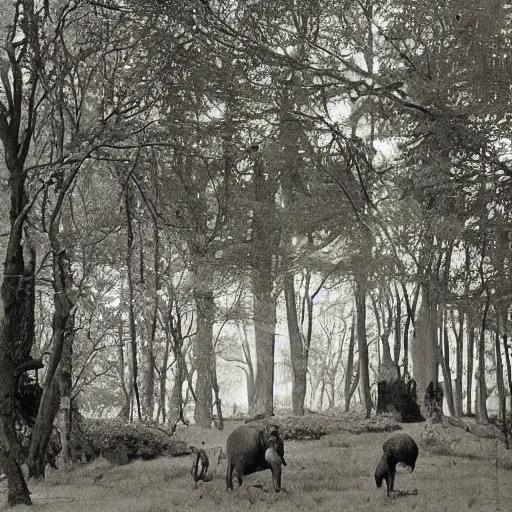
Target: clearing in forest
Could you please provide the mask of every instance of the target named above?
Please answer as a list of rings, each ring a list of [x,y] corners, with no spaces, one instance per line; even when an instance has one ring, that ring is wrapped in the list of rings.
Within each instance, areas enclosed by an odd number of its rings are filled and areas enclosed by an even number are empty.
[[[138,461],[122,466],[114,466],[102,459],[70,471],[53,471],[44,483],[31,484],[33,507],[15,507],[16,512],[24,511],[65,512],[161,512],[190,510],[203,511],[219,510],[231,512],[238,512],[242,510],[283,512],[301,510],[328,511],[367,511],[388,510],[408,512],[412,510],[437,512],[464,510],[487,511],[506,510],[512,500],[512,471],[497,466],[493,460],[481,460],[434,454],[423,443],[420,435],[424,424],[402,425],[404,432],[408,432],[418,441],[420,452],[415,471],[412,475],[404,469],[397,468],[396,489],[417,490],[419,494],[386,498],[385,488],[377,489],[373,477],[374,470],[382,452],[382,444],[391,433],[341,433],[331,434],[314,441],[286,441],[285,446],[288,465],[283,472],[283,492],[275,493],[272,488],[270,471],[265,471],[246,477],[242,487],[230,492],[225,491],[225,461],[221,462],[214,480],[208,483],[200,482],[196,491],[190,474],[190,457],[164,458],[146,462]],[[204,440],[206,447],[224,446],[228,434],[237,424],[233,422],[227,422],[225,431],[207,431],[194,427],[182,430],[181,434],[189,443],[199,445]],[[5,483],[0,491],[5,492]]]

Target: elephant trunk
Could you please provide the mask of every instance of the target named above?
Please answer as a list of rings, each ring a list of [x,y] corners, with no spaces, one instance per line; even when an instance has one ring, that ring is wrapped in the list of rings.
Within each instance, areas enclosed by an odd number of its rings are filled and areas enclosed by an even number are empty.
[[[265,459],[269,465],[272,473],[273,483],[274,488],[276,492],[280,492],[281,488],[281,477],[282,467],[281,469],[282,462],[281,458],[275,449],[271,447],[266,450],[265,455]]]

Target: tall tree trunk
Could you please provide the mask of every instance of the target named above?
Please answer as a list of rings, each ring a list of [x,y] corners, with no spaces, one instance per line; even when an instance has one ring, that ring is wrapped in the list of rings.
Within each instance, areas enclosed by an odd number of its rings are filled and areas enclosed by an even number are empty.
[[[275,249],[278,245],[279,235],[276,228],[275,215],[275,202],[276,184],[274,178],[266,174],[261,156],[257,155],[254,162],[254,194],[256,206],[253,217],[253,231],[252,244],[254,259],[252,275],[253,302],[256,356],[257,360],[254,399],[249,409],[251,414],[263,414],[267,416],[273,415],[274,360],[276,325],[276,300],[273,289],[274,285],[274,277],[273,264]]]
[[[242,350],[246,366],[244,370],[246,376],[247,394],[247,400],[248,408],[254,399],[255,386],[254,369],[250,349],[246,328],[245,324],[243,324],[242,328],[239,327],[240,336],[242,345]]]
[[[325,379],[322,375],[320,383],[320,395],[318,408],[321,412],[323,409],[323,399],[325,392]]]
[[[490,294],[487,290],[487,296],[482,317],[482,325],[478,342],[478,379],[477,383],[478,387],[478,406],[476,412],[478,422],[484,424],[488,423],[488,416],[486,403],[487,401],[487,390],[485,378],[486,373],[485,366],[485,332],[487,320],[487,316],[490,304]]]
[[[478,366],[477,395],[476,418],[478,423],[488,423],[488,416],[486,403],[487,401],[487,390],[485,376],[486,376],[485,359],[485,334],[487,323],[487,317],[490,305],[491,298],[491,294],[488,283],[486,280],[484,269],[484,263],[486,255],[487,245],[487,241],[485,233],[482,241],[480,258],[479,273],[482,287],[485,292],[486,298],[482,317],[482,321],[478,343]]]
[[[496,289],[497,303],[497,316],[502,330],[497,334],[503,337],[503,341],[507,371],[508,383],[511,405],[512,408],[512,378],[510,356],[508,346],[508,321],[507,314],[509,307],[509,299],[504,297],[508,296],[509,278],[505,269],[505,263],[509,257],[509,247],[510,243],[508,230],[503,226],[498,229],[498,238],[497,249],[495,255],[496,259],[497,277]]]
[[[355,331],[355,326],[356,322],[353,316],[350,334],[348,351],[347,360],[347,365],[345,375],[344,395],[345,399],[345,412],[348,412],[349,410],[352,393],[350,393],[352,383],[354,366]]]
[[[71,277],[71,267],[67,258],[66,249],[61,247],[58,237],[58,227],[60,220],[56,218],[48,233],[53,255],[53,278],[54,300],[53,329],[53,345],[37,416],[31,435],[27,464],[29,472],[29,477],[40,478],[45,477],[45,469],[47,462],[47,452],[55,418],[58,412],[60,403],[59,386],[62,375],[61,359],[65,345],[70,350],[74,333],[73,319],[71,314],[73,303],[70,297]]]
[[[170,337],[166,332],[164,351],[162,359],[162,363],[160,369],[159,397],[158,403],[157,420],[165,424],[167,419],[166,416],[167,413],[166,408],[167,382],[168,367],[169,365],[170,345]]]
[[[503,368],[503,364],[501,352],[500,335],[499,315],[498,318],[498,322],[496,332],[495,346],[496,364],[496,379],[498,394],[500,409],[500,418],[502,423],[502,427],[505,438],[506,447],[509,448],[508,437],[508,424],[506,410],[506,402],[504,381]]]
[[[177,359],[177,363],[175,367],[175,371],[174,380],[171,391],[169,403],[168,422],[173,425],[178,423],[182,414],[183,406],[182,390],[184,381],[184,377],[181,365]]]
[[[463,342],[464,320],[464,313],[462,309],[458,310],[459,329],[457,330],[454,317],[453,310],[451,311],[452,327],[456,341],[456,369],[455,390],[454,397],[455,413],[457,417],[461,417],[463,414]]]
[[[470,312],[468,316],[467,349],[467,368],[466,391],[466,414],[471,417],[472,413],[472,395],[473,383],[474,361],[475,332],[475,328],[473,322],[473,318]]]
[[[423,285],[422,290],[422,300],[418,315],[417,326],[415,333],[411,354],[413,362],[413,375],[416,380],[420,405],[424,408],[424,398],[426,390],[431,381],[435,387],[438,381],[438,348],[437,325],[437,305],[433,295],[432,286],[431,282]]]
[[[212,370],[214,362],[213,343],[214,305],[212,273],[211,268],[202,256],[196,254],[194,258],[195,263],[194,274],[194,297],[196,308],[195,362],[197,371],[196,390],[196,406],[194,412],[194,419],[197,425],[207,428],[211,428],[213,419]]]
[[[27,241],[23,239],[24,232],[23,225],[27,214],[23,169],[13,169],[8,165],[10,173],[10,213],[11,229],[6,247],[3,276],[0,291],[0,465],[8,480],[8,501],[9,505],[24,504],[31,504],[30,494],[19,465],[21,457],[14,424],[15,410],[15,397],[22,366],[30,360],[30,352],[34,341],[35,271],[35,255]],[[28,261],[24,260],[23,245],[28,248]],[[8,159],[8,152],[6,152],[6,163]]]
[[[71,444],[72,412],[72,399],[71,395],[72,387],[72,361],[74,337],[67,337],[63,349],[60,365],[60,378],[59,385],[60,405],[58,419],[58,428],[61,440],[61,456],[64,466],[69,466],[72,461]]]
[[[267,416],[273,415],[274,358],[275,352],[276,310],[276,304],[275,300],[267,286],[271,282],[256,282],[254,285],[254,315],[256,350],[256,356],[257,360],[254,399],[250,407],[251,414],[256,414],[261,413]]]
[[[382,331],[380,315],[378,306],[375,298],[372,293],[370,296],[374,312],[375,319],[376,323],[377,333],[376,343],[377,351],[376,349],[377,354],[378,368],[379,374],[382,370],[382,360],[381,349]]]
[[[126,369],[125,364],[125,339],[123,313],[125,304],[124,281],[125,277],[122,271],[120,273],[120,287],[119,294],[120,302],[117,317],[118,339],[117,345],[118,365],[118,370],[119,380],[123,394],[124,400],[118,413],[118,418],[128,422],[130,416],[130,411],[132,399],[132,395],[133,387],[131,382],[127,383],[125,373]],[[130,378],[132,377],[131,364],[128,366]]]
[[[510,408],[512,411],[512,371],[510,355],[510,351],[508,341],[508,337],[507,332],[504,332],[503,337],[504,350],[505,354],[505,358],[507,369],[507,375],[509,391],[510,404]]]
[[[58,430],[60,434],[60,438],[61,450],[60,454],[64,466],[69,466],[72,461],[71,445],[72,411],[72,372],[73,368],[72,363],[75,321],[74,320],[74,314],[70,311],[67,323],[65,336],[61,358],[59,366],[59,391],[60,401],[58,415]],[[70,262],[75,256],[71,249],[60,253],[60,261],[63,265],[60,270],[60,277],[64,277],[63,283],[66,288],[66,294],[71,295],[70,306],[76,301],[76,293],[73,293],[72,282],[72,271]],[[69,222],[68,216],[70,217],[69,212],[65,212],[62,216],[63,224],[67,233],[71,233],[73,229]]]
[[[441,324],[439,333],[442,333],[443,349],[439,354],[439,360],[442,364],[443,377],[444,383],[444,394],[446,398],[450,416],[455,417],[455,408],[452,381],[452,374],[450,364],[450,352],[446,312],[445,310],[440,317]]]
[[[467,402],[466,409],[468,417],[472,415],[472,394],[473,382],[474,360],[475,330],[474,320],[475,314],[474,309],[470,307],[466,312],[467,314],[467,367],[466,390],[466,400]],[[465,297],[469,297],[471,274],[471,257],[469,244],[465,244],[465,249],[464,276],[465,274],[464,293]]]
[[[401,334],[401,321],[402,315],[401,302],[402,300],[399,293],[398,288],[395,281],[396,310],[395,314],[394,329],[394,360],[397,376],[399,379],[401,374],[400,369],[400,364],[401,342],[402,337]]]
[[[403,294],[405,301],[407,312],[407,316],[404,328],[403,346],[404,350],[404,361],[403,374],[404,376],[409,374],[409,337],[411,322],[414,327],[414,317],[416,310],[420,290],[420,286],[418,285],[414,293],[413,304],[410,303],[409,295],[406,287],[404,283],[401,283]]]
[[[141,349],[141,407],[142,419],[145,421],[151,421],[153,418],[155,402],[155,366],[154,353],[151,340],[145,337]]]
[[[371,400],[369,376],[369,367],[368,348],[366,332],[366,276],[360,276],[355,285],[356,319],[357,317],[357,336],[358,342],[360,377],[359,381],[362,404],[365,410],[366,417],[369,418],[371,414],[372,403]]]
[[[171,346],[175,360],[174,382],[172,387],[169,405],[168,422],[175,427],[181,419],[185,424],[184,413],[184,403],[182,395],[183,384],[187,378],[190,390],[193,390],[191,378],[188,374],[184,351],[184,346],[181,311],[173,288],[170,289],[170,304],[168,312],[165,318],[166,326],[166,337],[172,336],[172,344]],[[194,392],[193,397],[197,403],[196,396]]]
[[[386,297],[386,303],[387,319],[383,309],[382,316],[382,324],[383,324],[381,336],[380,338],[382,343],[382,356],[381,367],[378,376],[378,381],[383,381],[392,382],[398,377],[397,366],[393,360],[391,354],[391,350],[389,342],[389,338],[391,334],[393,325],[393,311],[388,297]]]
[[[10,223],[8,237],[4,246],[5,253],[4,268],[0,290],[0,466],[7,477],[8,485],[8,505],[31,504],[30,494],[19,465],[20,449],[15,430],[15,399],[21,374],[29,370],[43,367],[41,362],[34,362],[30,355],[34,343],[35,295],[35,253],[26,229],[26,220],[37,194],[30,201],[26,185],[27,175],[25,164],[30,151],[36,119],[37,107],[40,97],[38,93],[41,62],[34,55],[30,44],[38,42],[37,26],[34,2],[24,2],[15,9],[16,14],[9,29],[4,32],[4,40],[2,62],[2,99],[0,111],[0,139],[2,143],[4,160],[3,175],[7,169],[7,183]],[[21,31],[25,36],[14,42]]]
[[[443,389],[443,393],[446,397],[448,409],[451,417],[455,416],[455,412],[453,399],[453,395],[451,392],[451,386],[447,384],[451,378],[451,373],[444,357],[443,352],[440,345],[438,345],[438,358],[441,366],[443,377],[444,382]]]
[[[295,415],[304,415],[304,403],[306,392],[306,386],[307,370],[304,358],[304,349],[302,337],[299,327],[298,321],[294,281],[293,275],[287,275],[285,279],[284,287],[287,316],[288,331],[290,342],[290,350],[292,369],[292,413]]]
[[[356,369],[356,373],[353,380],[347,393],[345,405],[345,412],[349,412],[350,402],[356,390],[359,390],[359,403],[361,403],[360,394],[359,381],[360,383],[360,370],[361,368],[358,360],[355,365]]]
[[[135,307],[133,271],[133,257],[134,242],[131,205],[132,201],[132,192],[129,180],[126,184],[125,197],[125,206],[127,221],[127,251],[126,255],[127,269],[128,297],[129,322],[130,336],[130,352],[131,368],[133,391],[135,397],[138,417],[139,420],[142,420],[142,416],[138,383],[138,363],[137,336],[134,307]]]
[[[142,407],[143,416],[145,420],[152,420],[154,411],[155,385],[155,372],[156,366],[154,350],[156,338],[159,306],[160,276],[160,240],[158,224],[156,219],[153,219],[153,241],[154,245],[153,258],[153,278],[151,283],[152,289],[152,308],[148,324],[148,329],[149,333],[145,338],[143,346],[144,358],[143,373],[142,377],[144,396]],[[143,241],[141,236],[141,247]]]
[[[223,430],[224,426],[224,422],[222,410],[222,401],[220,397],[220,388],[218,383],[217,374],[217,368],[215,355],[213,355],[212,360],[211,377],[212,387],[214,394],[214,403],[217,416],[215,423],[215,425],[219,430]]]

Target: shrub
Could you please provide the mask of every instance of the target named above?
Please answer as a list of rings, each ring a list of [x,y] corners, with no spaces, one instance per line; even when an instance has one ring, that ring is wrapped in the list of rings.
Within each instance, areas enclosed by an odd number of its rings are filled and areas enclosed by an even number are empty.
[[[264,424],[270,423],[278,425],[281,436],[284,440],[310,440],[319,439],[328,434],[343,432],[349,432],[355,434],[359,434],[367,432],[389,432],[401,429],[400,425],[390,417],[384,415],[380,415],[367,419],[355,414],[347,413],[343,413],[335,415],[319,414],[314,414],[302,416],[279,416],[267,418],[263,420],[257,420]]]
[[[92,446],[95,456],[102,455],[112,463],[123,464],[135,459],[149,460],[161,456],[177,456],[190,454],[191,450],[184,442],[175,438],[163,428],[137,423],[126,423],[120,420],[97,420],[82,418],[82,430]]]

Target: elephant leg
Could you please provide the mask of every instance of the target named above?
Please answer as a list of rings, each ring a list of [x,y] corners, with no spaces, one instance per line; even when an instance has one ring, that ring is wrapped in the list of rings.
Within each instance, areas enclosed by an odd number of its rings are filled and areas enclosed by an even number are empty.
[[[243,470],[243,466],[241,463],[237,463],[239,464],[235,465],[235,470],[239,486],[241,486],[243,481],[243,476],[244,472]]]
[[[389,482],[390,480],[389,487],[389,492],[393,492],[394,490],[394,482],[395,478],[396,470],[395,468],[390,468],[389,475]]]
[[[269,465],[272,473],[272,477],[274,489],[276,492],[280,492],[281,488],[281,477],[282,469],[281,467],[282,463],[282,459],[274,448],[268,448],[265,453],[265,459]]]
[[[209,462],[207,458],[204,462],[204,465],[202,466],[200,474],[198,479],[202,480],[206,482],[207,480],[207,475],[209,464]]]
[[[232,462],[229,458],[227,463],[226,484],[226,490],[230,490],[229,489],[233,490],[233,484],[232,480],[233,476],[233,466]]]

